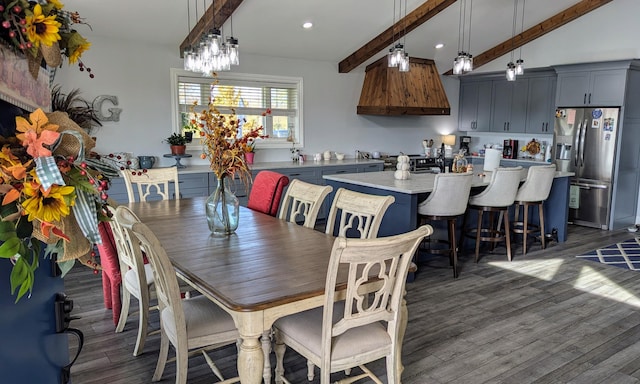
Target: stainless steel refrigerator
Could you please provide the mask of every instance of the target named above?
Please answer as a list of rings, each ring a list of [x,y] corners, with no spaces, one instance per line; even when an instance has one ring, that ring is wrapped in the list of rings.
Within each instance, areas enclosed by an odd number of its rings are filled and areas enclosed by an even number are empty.
[[[619,108],[557,108],[554,131],[554,158],[558,170],[563,171],[574,172],[570,187],[569,222],[581,225],[604,229],[609,229],[614,169],[616,158],[616,139],[619,123],[620,112]]]

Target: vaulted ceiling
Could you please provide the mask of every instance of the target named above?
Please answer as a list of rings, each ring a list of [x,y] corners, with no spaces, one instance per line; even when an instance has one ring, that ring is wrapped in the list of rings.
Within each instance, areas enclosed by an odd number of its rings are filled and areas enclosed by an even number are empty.
[[[343,72],[352,70],[363,71],[365,66],[382,56],[390,46],[389,33],[397,39],[400,32],[406,31],[405,46],[411,56],[434,59],[441,73],[448,71],[458,50],[460,0],[396,0],[394,9],[394,0],[351,0],[337,1],[315,0],[216,0],[214,5],[217,11],[216,26],[225,21],[222,34],[229,36],[233,25],[233,35],[239,39],[241,52],[280,57],[331,62]],[[186,43],[189,31],[203,29],[206,23],[212,24],[210,11],[198,26],[205,10],[212,6],[212,1],[136,0],[113,0],[106,2],[83,0],[65,0],[65,9],[79,11],[93,27],[92,34],[144,43],[162,44],[175,47],[176,56],[180,55],[180,46]],[[511,51],[513,0],[473,0],[470,49],[478,65]],[[610,0],[527,0],[523,28],[518,15],[517,34],[524,30],[514,41],[516,45],[523,44],[573,19],[588,8],[611,7],[617,2]],[[406,3],[407,25],[402,21],[392,30],[393,23],[403,15]],[[309,30],[301,29],[301,23],[312,20],[314,27]],[[433,46],[440,41],[446,45],[438,51]],[[398,15],[397,8],[402,3],[402,14]],[[413,12],[423,12],[420,18]],[[370,51],[362,56],[362,50]]]

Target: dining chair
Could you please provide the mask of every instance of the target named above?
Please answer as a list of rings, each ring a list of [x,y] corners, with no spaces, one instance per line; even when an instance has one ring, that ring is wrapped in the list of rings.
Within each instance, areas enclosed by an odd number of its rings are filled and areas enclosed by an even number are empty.
[[[325,198],[334,189],[330,186],[321,186],[305,182],[297,179],[291,181],[283,198],[279,214],[279,218],[294,223],[303,222],[303,226],[309,228],[314,228],[319,211]]]
[[[536,166],[529,167],[526,180],[518,189],[515,199],[515,212],[513,226],[513,232],[523,234],[523,254],[527,253],[527,234],[539,232],[543,250],[546,247],[545,238],[544,215],[543,203],[549,196],[555,175],[556,169],[556,164]],[[539,219],[539,224],[530,223],[528,214],[531,207],[537,207]],[[519,213],[522,207],[523,213],[523,220],[519,221]]]
[[[521,180],[522,172],[522,166],[517,167],[495,168],[491,175],[491,179],[488,186],[480,193],[470,197],[468,208],[463,220],[463,236],[461,236],[459,249],[462,249],[463,241],[466,236],[475,239],[475,261],[478,262],[479,258],[479,251],[481,242],[491,242],[493,248],[497,242],[505,242],[508,261],[512,261],[510,229],[508,210],[510,206],[514,204],[516,194]],[[466,224],[471,211],[477,212],[477,224],[475,228],[467,228]],[[504,217],[504,224],[503,229],[500,229],[501,225],[494,229],[494,212],[500,213],[499,217]],[[489,219],[487,227],[483,224],[483,212],[489,212]]]
[[[289,184],[289,177],[274,171],[263,170],[258,173],[253,181],[247,204],[248,208],[276,217],[277,215],[284,188]]]
[[[377,237],[378,231],[384,215],[387,209],[396,199],[392,196],[386,196],[372,195],[353,191],[343,188],[339,188],[334,197],[327,220],[326,229],[326,233],[343,237],[373,238]],[[337,219],[339,223],[335,229]],[[333,232],[337,229],[337,233]]]
[[[176,384],[183,384],[187,383],[188,357],[192,354],[201,353],[216,376],[225,383],[238,383],[239,378],[225,380],[217,367],[206,352],[211,349],[234,344],[240,339],[232,317],[204,295],[182,300],[175,270],[164,248],[155,235],[144,223],[140,222],[130,209],[121,205],[116,212],[116,219],[130,234],[130,238],[137,238],[141,247],[129,245],[138,254],[143,250],[150,262],[154,276],[160,314],[161,336],[160,353],[152,381],[161,380],[167,360],[170,343],[175,348],[176,374]]]
[[[110,206],[107,206],[113,220],[108,223],[110,225],[116,246],[117,252],[123,284],[121,306],[119,316],[119,320],[116,327],[116,333],[123,332],[125,326],[128,318],[132,296],[138,299],[138,332],[133,354],[135,356],[140,355],[143,351],[146,338],[150,333],[148,329],[150,309],[157,309],[156,306],[151,307],[151,289],[154,284],[154,279],[150,264],[144,264],[143,256],[141,252],[134,252],[131,245],[135,245],[139,248],[138,242],[130,237],[128,232],[117,219],[116,209]],[[130,214],[135,217],[133,213]]]
[[[112,317],[115,327],[119,323],[122,307],[122,303],[120,295],[122,284],[122,277],[118,253],[110,223],[101,221],[98,225],[98,229],[102,242],[96,245],[99,254],[102,271],[101,280],[102,278],[103,298],[105,308],[112,310]]]
[[[287,345],[320,368],[320,384],[329,384],[330,373],[360,367],[363,373],[355,377],[350,377],[340,383],[353,382],[368,376],[377,383],[382,382],[364,365],[382,358],[386,359],[388,384],[400,383],[401,350],[404,332],[401,316],[408,315],[401,308],[409,265],[418,246],[423,239],[432,233],[432,226],[426,225],[407,233],[374,239],[336,238],[332,250],[326,278],[324,306],[281,318],[274,323],[276,343],[276,382],[285,381],[283,361]],[[339,270],[349,271],[344,301],[337,301],[342,290],[338,280]],[[363,282],[370,281],[372,275],[380,282],[369,295],[363,292]]]
[[[440,173],[435,175],[433,190],[426,199],[418,205],[418,214],[421,225],[431,221],[447,221],[448,235],[447,240],[434,239],[431,237],[424,242],[429,242],[429,245],[433,242],[446,244],[447,249],[433,249],[429,248],[429,253],[440,254],[448,254],[453,271],[454,278],[458,278],[458,254],[456,238],[456,222],[459,217],[463,216],[466,210],[470,194],[473,177],[473,173]]]
[[[139,201],[146,201],[152,198],[156,198],[161,197],[162,200],[167,200],[172,198],[170,187],[171,182],[174,187],[173,194],[174,198],[180,198],[178,171],[177,167],[168,167],[164,168],[155,168],[143,170],[121,170],[120,173],[124,179],[129,201],[131,203],[136,201],[134,190],[135,187],[139,197]]]

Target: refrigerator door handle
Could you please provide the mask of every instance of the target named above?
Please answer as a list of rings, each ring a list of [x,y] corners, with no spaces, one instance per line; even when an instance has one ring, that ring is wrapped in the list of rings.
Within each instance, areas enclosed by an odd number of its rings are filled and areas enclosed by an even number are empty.
[[[579,152],[579,140],[581,135],[582,129],[582,123],[580,123],[579,122],[577,131],[575,135],[574,142],[574,165],[577,169],[578,166]]]
[[[588,125],[588,120],[585,119],[583,123],[583,128],[581,132],[580,143],[580,166],[583,167],[584,165],[584,154],[585,138]]]

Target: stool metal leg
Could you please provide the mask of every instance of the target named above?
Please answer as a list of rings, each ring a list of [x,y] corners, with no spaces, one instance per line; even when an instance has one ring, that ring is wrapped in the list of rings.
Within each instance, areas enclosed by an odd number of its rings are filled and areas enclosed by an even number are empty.
[[[452,265],[453,269],[453,274],[454,278],[458,278],[458,268],[457,263],[458,265],[457,246],[455,236],[455,230],[456,218],[448,220],[448,230],[450,249],[450,261]]]
[[[527,244],[528,224],[528,213],[530,205],[527,203],[525,203],[523,208],[524,212],[523,217],[523,255],[525,255],[527,251]]]
[[[475,258],[475,260],[476,264],[479,260],[479,252],[481,237],[482,222],[483,214],[483,210],[478,210],[478,214],[476,234]]]

